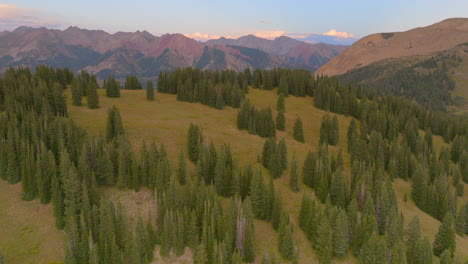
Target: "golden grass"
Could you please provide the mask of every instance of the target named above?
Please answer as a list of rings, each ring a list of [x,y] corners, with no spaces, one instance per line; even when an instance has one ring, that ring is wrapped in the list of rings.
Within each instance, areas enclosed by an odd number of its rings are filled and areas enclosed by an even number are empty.
[[[20,199],[21,188],[21,184],[11,185],[1,180],[0,181],[0,249],[6,257],[6,263],[13,264],[41,264],[62,263],[64,259],[64,248],[65,234],[55,228],[55,221],[51,204],[45,205],[40,204],[38,200],[27,202]]]

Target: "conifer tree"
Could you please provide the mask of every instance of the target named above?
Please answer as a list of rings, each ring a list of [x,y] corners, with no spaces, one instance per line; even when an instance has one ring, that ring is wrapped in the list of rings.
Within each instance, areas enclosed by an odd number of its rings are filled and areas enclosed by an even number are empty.
[[[454,262],[452,258],[451,254],[449,250],[446,250],[441,254],[440,259],[440,264],[454,264]]]
[[[205,247],[203,244],[200,244],[195,251],[195,253],[193,263],[196,264],[207,264],[208,262],[208,258]]]
[[[277,146],[277,151],[279,152],[280,156],[281,171],[288,168],[287,147],[286,142],[284,138],[282,138],[279,142]]]
[[[329,222],[326,218],[326,216],[324,216],[321,220],[318,227],[317,228],[317,241],[315,245],[315,247],[317,251],[319,260],[321,264],[330,264],[332,259],[332,249],[333,241],[331,227]]]
[[[181,151],[179,155],[179,163],[178,174],[178,178],[179,184],[184,185],[186,184],[187,178],[186,166],[185,157],[182,151]]]
[[[293,131],[293,138],[296,140],[300,142],[304,142],[304,137],[302,125],[302,122],[299,116],[297,116],[294,126]]]
[[[281,131],[285,131],[285,115],[283,111],[279,111],[277,114],[276,121],[276,128]]]
[[[291,163],[290,180],[289,185],[290,183],[290,187],[293,192],[297,192],[299,191],[298,178],[299,177],[298,172],[298,166],[297,161],[295,155],[294,155],[292,160]]]
[[[103,88],[105,89],[107,98],[108,97],[115,98],[119,98],[120,96],[120,89],[121,89],[119,81],[116,80],[114,76],[110,75],[109,75],[107,79],[108,80],[104,80]]]
[[[147,81],[146,92],[146,96],[147,100],[151,100],[150,101],[154,100],[154,91],[153,82],[150,80]]]
[[[288,81],[285,74],[283,74],[280,78],[280,80],[278,90],[278,94],[286,96],[290,95],[289,94],[289,92]]]
[[[71,84],[72,100],[72,104],[76,106],[81,106],[82,104],[81,98],[82,99],[81,91],[78,80],[76,79],[74,79]]]
[[[269,207],[268,204],[267,190],[264,183],[263,178],[259,170],[253,176],[251,182],[250,194],[253,214],[257,219],[267,220],[268,211],[267,211]]]
[[[199,159],[200,153],[200,145],[202,141],[202,139],[201,130],[199,126],[192,123],[191,122],[188,132],[188,141],[187,145],[188,149],[188,155],[189,159],[193,162],[197,162]]]
[[[349,239],[348,222],[346,212],[340,208],[336,217],[333,227],[333,253],[335,257],[341,258],[345,258],[348,248]]]
[[[424,239],[419,239],[417,242],[415,249],[415,255],[414,262],[411,263],[433,263],[433,256],[430,243],[427,237],[422,238]]]
[[[359,257],[360,263],[367,264],[382,263],[386,263],[386,256],[387,244],[384,238],[375,233],[373,233],[369,239],[365,242],[360,251]],[[426,262],[419,262],[422,263],[428,263]]]
[[[97,91],[98,87],[97,83],[94,81],[90,81],[87,86],[87,90],[86,95],[87,93],[88,107],[90,109],[94,109],[99,108],[99,96]]]
[[[6,264],[5,258],[2,252],[0,250],[0,264]]]
[[[119,110],[116,106],[113,106],[112,108],[108,110],[108,115],[106,131],[106,137],[107,141],[110,141],[124,134],[124,130],[122,121]]]
[[[279,246],[278,250],[279,250],[281,256],[285,259],[290,261],[294,261],[296,258],[296,248],[293,236],[293,232],[291,223],[289,221],[289,217],[286,213],[282,213],[279,231]]]
[[[453,257],[456,245],[455,238],[455,231],[454,220],[451,212],[447,212],[443,219],[438,232],[435,238],[433,245],[433,249],[434,255],[439,256],[446,250],[450,252]]]
[[[286,112],[285,109],[285,95],[282,93],[280,93],[277,100],[277,111],[280,112]]]

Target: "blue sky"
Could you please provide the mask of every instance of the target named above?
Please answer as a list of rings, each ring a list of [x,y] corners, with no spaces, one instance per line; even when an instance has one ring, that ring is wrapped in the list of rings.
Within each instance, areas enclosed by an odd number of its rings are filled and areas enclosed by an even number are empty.
[[[0,30],[11,30],[21,25],[40,26],[63,29],[71,25],[89,29],[101,29],[109,32],[146,30],[155,35],[167,33],[182,33],[201,41],[222,36],[235,38],[243,35],[252,34],[262,37],[270,38],[285,35],[308,41],[322,41],[348,44],[358,38],[377,32],[404,31],[416,27],[429,25],[450,17],[468,17],[468,0],[342,0],[300,0],[279,1],[275,0],[246,0],[228,1],[200,0],[196,1],[184,0],[135,0],[131,1],[115,0],[86,0],[74,1],[52,0],[17,0],[0,2]]]

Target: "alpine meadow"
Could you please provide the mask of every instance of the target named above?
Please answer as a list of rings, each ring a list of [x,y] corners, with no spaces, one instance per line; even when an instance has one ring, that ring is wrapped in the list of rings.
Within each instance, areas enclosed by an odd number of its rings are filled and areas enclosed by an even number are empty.
[[[31,1],[0,6],[0,77],[0,264],[242,264],[318,263],[323,264],[468,264],[468,18],[451,18],[423,27],[414,20],[437,22],[438,18],[420,14],[400,22],[415,29],[388,32],[387,27],[400,29],[402,25],[384,15],[372,28],[356,21],[349,15],[322,20],[291,15],[302,10],[276,1],[265,3],[265,10],[245,10],[244,14],[226,3],[201,3],[192,10],[201,12],[199,17],[186,13],[191,3],[161,3],[168,13],[158,12],[158,19],[148,12],[156,4],[143,1],[145,6],[128,6],[116,1],[110,8],[117,16],[123,9],[134,18],[122,16],[122,23],[107,14],[98,16],[77,3],[75,16],[68,16],[70,7],[48,0],[40,9]],[[147,31],[121,32],[117,28],[146,27],[157,21],[159,30],[190,32],[194,27],[211,32],[155,35]],[[335,24],[361,33],[355,34],[334,30],[324,33],[307,33],[301,25],[308,24],[309,32],[324,32],[316,24]],[[383,14],[402,11],[386,2],[368,7]],[[454,10],[430,3],[424,9],[429,15],[433,7],[450,17],[459,14]],[[207,18],[207,9],[225,12],[226,17]],[[269,19],[249,24],[239,16],[251,19],[255,14]],[[170,17],[187,25],[176,25],[160,19]],[[331,8],[331,3],[320,3],[316,7]],[[257,31],[242,29],[246,23]],[[311,9],[310,2],[297,2]],[[280,17],[271,20],[268,11]],[[93,26],[109,30],[92,30]]]

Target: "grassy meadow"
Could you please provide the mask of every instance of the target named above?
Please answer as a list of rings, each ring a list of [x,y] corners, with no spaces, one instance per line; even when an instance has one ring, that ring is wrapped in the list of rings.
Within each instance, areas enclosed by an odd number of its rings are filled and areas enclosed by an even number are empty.
[[[104,90],[100,90],[100,108],[92,110],[87,108],[85,97],[82,107],[72,106],[70,99],[68,109],[70,117],[93,136],[98,136],[105,133],[108,109],[115,105],[120,110],[125,130],[136,151],[143,140],[164,144],[170,158],[172,167],[176,168],[180,151],[186,152],[187,131],[191,122],[200,125],[206,139],[215,143],[218,147],[224,143],[229,143],[235,159],[240,165],[251,164],[261,168],[257,158],[261,153],[265,139],[247,132],[238,130],[236,124],[237,110],[226,106],[224,110],[217,110],[198,103],[189,103],[176,101],[176,96],[156,93],[156,101],[146,101],[145,90],[121,90],[121,98],[108,98],[104,96]],[[64,233],[55,229],[55,224],[51,205],[40,205],[38,201],[26,202],[20,199],[20,185],[10,185],[0,181],[0,248],[6,255],[8,263],[51,263],[64,260]],[[295,154],[298,161],[300,172],[307,152],[317,150],[322,116],[328,113],[314,107],[312,97],[300,98],[291,96],[286,99],[286,132],[277,131],[277,139],[285,138],[288,148],[289,161]],[[311,194],[312,190],[300,183],[300,193],[292,193],[289,188],[289,170],[279,179],[275,180],[275,188],[280,192],[284,207],[291,215],[294,225],[294,232],[299,252],[298,263],[318,263],[315,253],[305,235],[298,227],[297,222],[302,194]],[[136,192],[128,190],[121,191],[114,188],[102,188],[103,198],[121,202],[132,216],[133,221],[140,214],[144,219],[154,212],[150,191],[146,189]],[[406,224],[413,216],[418,215],[422,224],[423,234],[429,236],[432,241],[441,223],[418,209],[410,199],[410,183],[397,179],[394,184],[400,209],[404,215]],[[255,220],[257,260],[266,251],[275,251],[277,255],[278,235],[272,228],[271,223]],[[250,89],[248,97],[256,107],[271,107],[276,118],[276,92]],[[330,152],[337,152],[339,148],[346,149],[346,133],[351,117],[339,115],[339,143],[337,147],[330,146]],[[154,263],[191,263],[192,252],[188,251],[179,258],[161,259],[156,248]],[[292,136],[293,125],[298,114],[302,119],[305,139],[305,143],[296,142]],[[458,260],[468,261],[468,238],[457,237],[457,246],[456,255]],[[345,174],[349,175],[350,168],[348,154],[344,150]],[[342,261],[334,260],[334,263],[358,263],[355,257],[349,256]],[[445,145],[441,137],[434,137],[434,143],[437,149]],[[189,172],[194,175],[195,167],[187,160]],[[264,177],[269,178],[268,171],[262,168]],[[460,201],[467,200],[466,194]],[[408,201],[403,200],[406,193]]]

